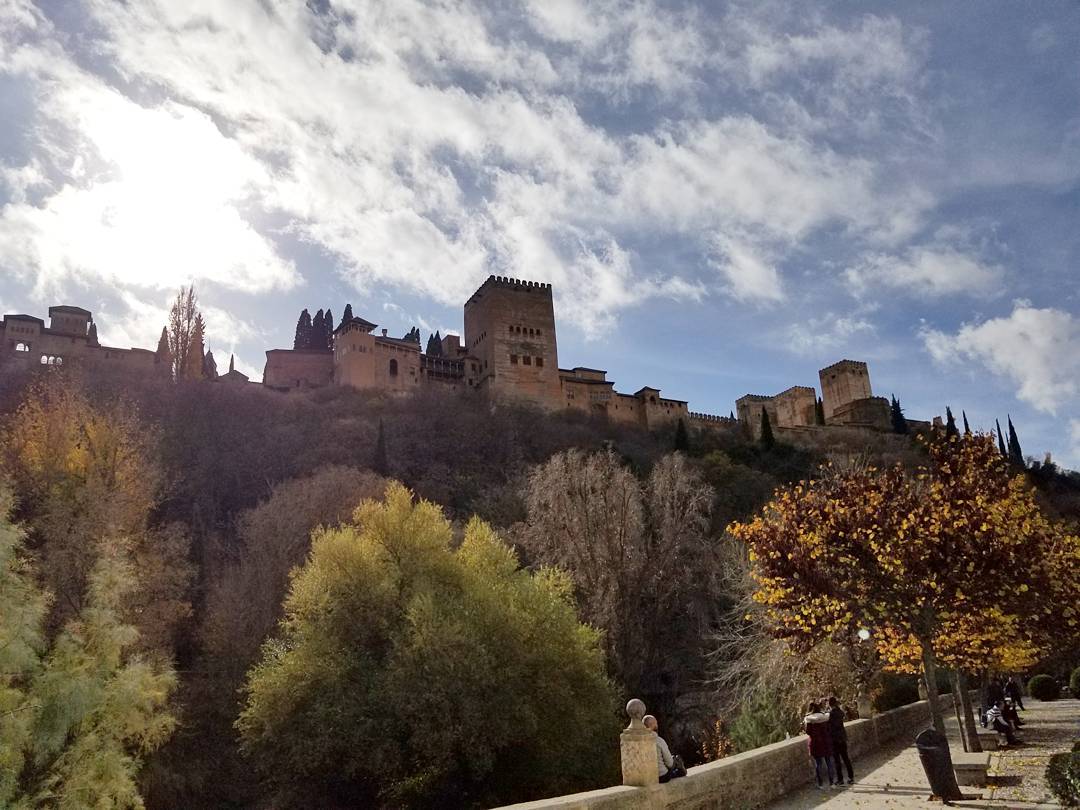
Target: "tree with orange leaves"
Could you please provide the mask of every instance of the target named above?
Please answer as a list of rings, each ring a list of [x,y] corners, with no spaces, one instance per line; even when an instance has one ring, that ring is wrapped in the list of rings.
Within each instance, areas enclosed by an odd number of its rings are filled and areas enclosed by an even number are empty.
[[[863,627],[873,628],[875,643],[887,667],[903,670],[919,660],[929,686],[936,683],[937,658],[960,666],[971,665],[981,644],[998,650],[1008,629],[1022,628],[1019,641],[1039,647],[1055,629],[1075,635],[1080,627],[1080,587],[1074,573],[1080,563],[1080,540],[1044,518],[1024,477],[1013,477],[988,435],[933,440],[927,463],[911,474],[898,466],[884,470],[866,466],[831,474],[782,490],[755,520],[731,527],[732,534],[748,543],[758,589],[754,597],[765,606],[774,634],[805,646],[827,637],[841,642]],[[929,690],[934,727],[943,732],[945,726],[934,688]]]

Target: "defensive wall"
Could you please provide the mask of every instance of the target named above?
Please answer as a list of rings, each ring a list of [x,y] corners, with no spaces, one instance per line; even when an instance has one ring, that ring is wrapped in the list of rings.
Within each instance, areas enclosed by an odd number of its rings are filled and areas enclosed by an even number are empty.
[[[498,810],[662,810],[667,807],[682,810],[727,810],[759,807],[809,784],[812,779],[812,767],[808,757],[807,738],[802,735],[688,769],[687,777],[644,787],[624,785],[507,806]],[[850,756],[857,758],[899,738],[914,740],[915,735],[931,723],[928,701],[920,701],[867,718],[845,723]],[[939,695],[942,712],[952,711],[952,694]],[[656,773],[655,746],[652,751],[651,766]]]

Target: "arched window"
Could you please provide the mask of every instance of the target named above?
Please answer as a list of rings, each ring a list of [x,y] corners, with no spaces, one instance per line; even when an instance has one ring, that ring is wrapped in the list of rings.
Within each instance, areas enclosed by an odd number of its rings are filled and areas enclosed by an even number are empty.
[[[24,343],[20,342],[16,344],[15,349],[16,352],[29,352],[30,348],[29,344]]]
[[[58,356],[54,358],[55,362],[55,365],[62,365],[63,363],[63,358],[60,356]]]
[[[50,359],[49,356],[42,354],[40,362],[42,365],[46,365],[50,363]]]
[[[396,377],[398,373],[398,364],[396,359],[391,359],[389,362],[389,373],[391,377]]]

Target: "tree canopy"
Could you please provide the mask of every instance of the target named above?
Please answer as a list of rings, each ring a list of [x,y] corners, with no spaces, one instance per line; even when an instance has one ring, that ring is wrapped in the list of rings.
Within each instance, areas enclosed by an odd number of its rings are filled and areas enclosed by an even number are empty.
[[[382,502],[367,501],[356,511],[353,524],[315,532],[310,559],[293,577],[279,637],[265,644],[262,660],[249,674],[246,706],[237,723],[247,751],[287,798],[290,785],[301,791],[307,804],[348,801],[412,806],[474,806],[560,793],[611,779],[617,745],[616,694],[604,671],[598,633],[576,621],[568,578],[550,569],[531,574],[520,569],[514,554],[481,519],[470,520],[459,549],[451,551],[452,530],[439,508],[393,483]]]

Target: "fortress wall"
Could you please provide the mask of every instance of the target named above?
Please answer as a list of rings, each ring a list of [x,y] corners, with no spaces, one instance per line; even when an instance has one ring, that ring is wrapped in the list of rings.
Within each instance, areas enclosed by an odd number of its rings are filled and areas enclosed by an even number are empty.
[[[333,376],[333,353],[324,351],[304,350],[268,350],[266,364],[264,368],[263,383],[269,387],[283,389],[302,389],[326,386],[331,383]]]
[[[796,737],[688,769],[688,776],[664,784],[641,788],[620,786],[506,806],[500,810],[662,810],[667,807],[682,810],[718,810],[759,807],[809,784],[812,777],[805,736]],[[853,758],[866,754],[898,738],[913,737],[930,723],[929,703],[920,701],[875,716],[846,723],[850,752]],[[951,711],[953,703],[951,695],[940,695],[939,700],[943,712]]]

